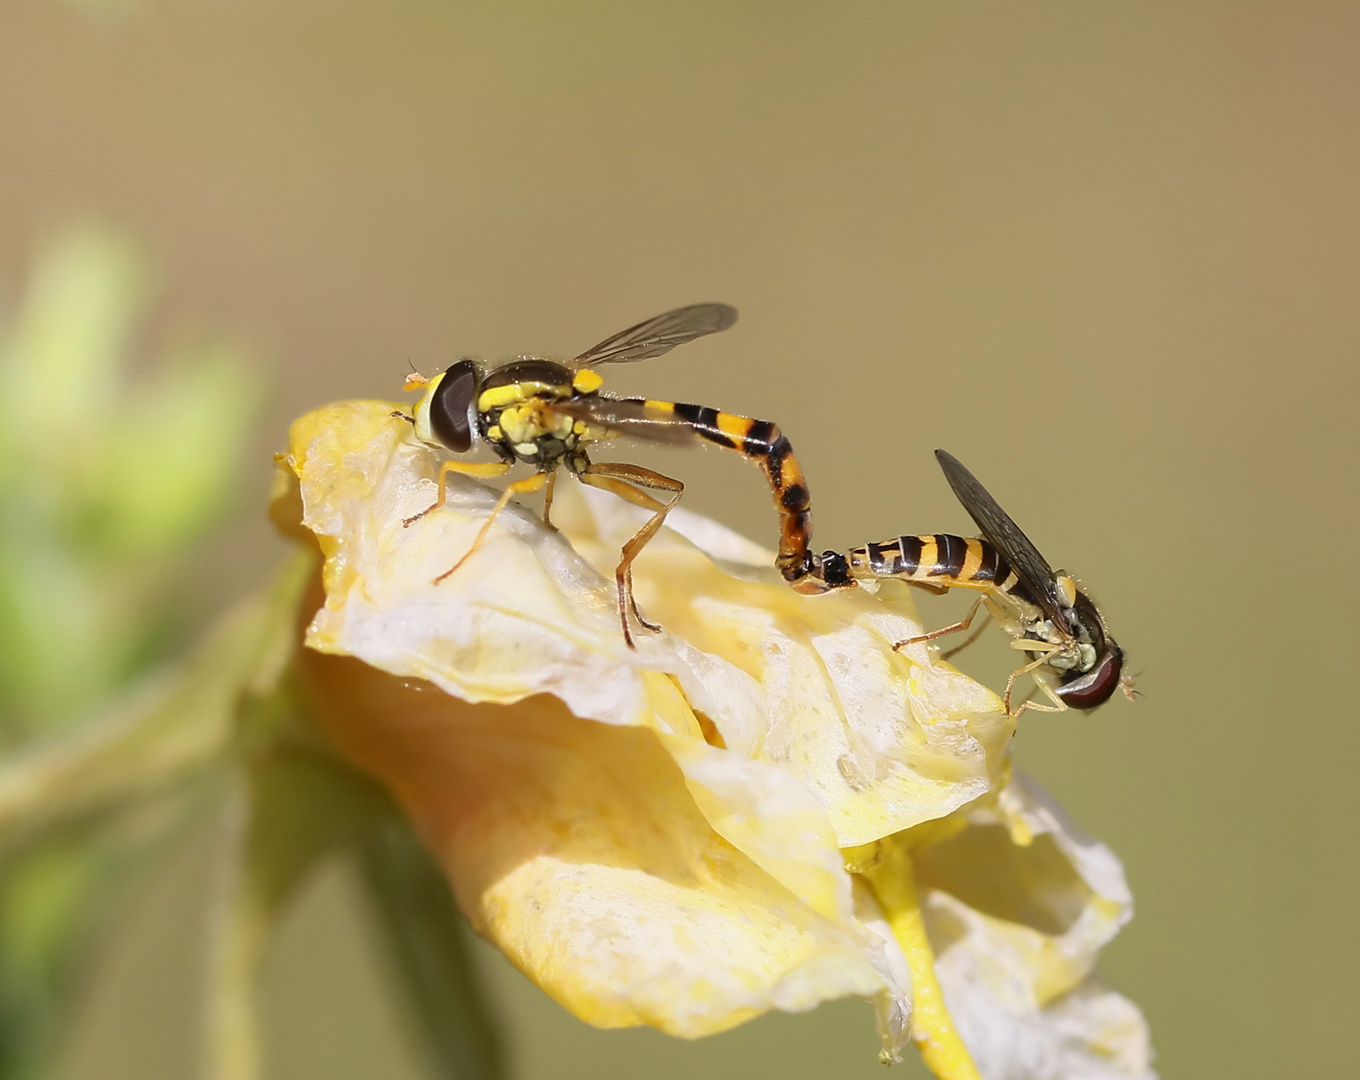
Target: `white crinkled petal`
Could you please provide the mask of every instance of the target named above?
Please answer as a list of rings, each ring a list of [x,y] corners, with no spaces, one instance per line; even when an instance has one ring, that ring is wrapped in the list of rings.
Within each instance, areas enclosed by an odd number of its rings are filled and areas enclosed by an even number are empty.
[[[1094,971],[1098,952],[1132,916],[1132,899],[1117,858],[1108,848],[1082,833],[1035,783],[1018,773],[990,809],[975,809],[964,832],[916,855],[928,931],[937,953],[936,969],[954,1020],[985,1080],[1154,1080],[1148,1029],[1136,1005],[1103,985]]]

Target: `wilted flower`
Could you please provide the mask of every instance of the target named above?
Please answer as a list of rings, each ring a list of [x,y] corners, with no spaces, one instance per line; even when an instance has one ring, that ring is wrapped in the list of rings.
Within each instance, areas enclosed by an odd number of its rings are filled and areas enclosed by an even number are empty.
[[[1093,972],[1098,950],[1130,916],[1131,901],[1115,856],[1078,832],[1032,783],[1011,773],[1006,750],[1014,727],[995,696],[917,644],[895,654],[891,644],[921,632],[905,587],[806,598],[786,588],[765,551],[708,520],[677,510],[634,565],[639,606],[666,630],[627,649],[618,626],[611,577],[619,546],[636,528],[635,511],[602,493],[559,491],[552,530],[526,508],[507,511],[475,558],[438,586],[432,583],[469,545],[495,499],[489,488],[456,477],[445,509],[402,526],[429,503],[438,459],[380,402],[346,402],[313,412],[295,423],[285,463],[293,488],[275,507],[288,530],[315,538],[325,559],[301,664],[316,723],[333,747],[392,791],[444,869],[469,920],[537,983],[583,1019],[604,1027],[647,1024],[690,1038],[727,1029],[771,1008],[798,1011],[847,994],[875,999],[886,1061],[910,1038],[941,1078],[1150,1078],[1146,1030],[1135,1006],[1101,986]]]

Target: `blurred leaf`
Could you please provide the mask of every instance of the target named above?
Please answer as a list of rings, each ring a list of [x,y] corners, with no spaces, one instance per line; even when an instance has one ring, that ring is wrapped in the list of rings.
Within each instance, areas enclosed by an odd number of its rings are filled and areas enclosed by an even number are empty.
[[[24,303],[4,343],[5,361],[0,367],[0,404],[10,445],[26,452],[33,445],[49,447],[48,458],[68,458],[89,452],[116,412],[121,362],[145,293],[145,274],[135,248],[127,238],[102,229],[84,228],[70,231],[50,244],[37,262]],[[30,488],[50,487],[50,476],[43,485],[28,478]]]
[[[37,828],[49,820],[141,796],[228,750],[244,698],[271,691],[294,647],[296,614],[302,590],[313,572],[313,558],[302,554],[280,575],[274,589],[235,608],[185,661],[146,685],[71,736],[11,757],[0,766],[0,836]]]
[[[351,845],[391,812],[386,796],[371,782],[314,747],[301,745],[275,748],[248,763],[233,812],[237,820],[226,856],[229,885],[213,923],[213,953],[209,965],[205,1034],[204,1077],[208,1080],[257,1080],[262,1074],[256,994],[259,970],[269,936],[298,884],[328,855]]]
[[[113,651],[100,647],[111,637],[110,608],[90,585],[86,574],[74,569],[63,551],[49,541],[36,537],[29,541],[0,543],[0,748],[27,740],[30,735],[78,712],[112,688],[117,665]]]
[[[220,516],[225,496],[231,492],[239,464],[239,452],[247,437],[261,395],[258,383],[240,366],[234,353],[220,347],[183,357],[171,365],[129,405],[125,422],[112,432],[92,487],[103,495],[98,533],[111,551],[131,556],[154,555],[175,549],[195,539]]]
[[[41,1075],[71,1004],[91,947],[137,876],[187,824],[193,810],[215,795],[216,785],[204,782],[237,743],[241,711],[284,697],[286,664],[296,646],[296,615],[302,589],[314,572],[313,559],[301,555],[270,593],[238,606],[185,662],[71,736],[11,758],[0,767],[0,1077],[11,1080]]]
[[[0,748],[42,730],[67,725],[160,660],[171,643],[170,628],[183,622],[185,593],[173,594],[193,544],[220,516],[232,493],[251,420],[260,397],[258,381],[224,345],[178,349],[164,364],[134,374],[128,348],[148,294],[143,264],[130,240],[109,231],[87,228],[69,231],[46,247],[35,264],[24,300],[0,341],[0,500],[7,510],[0,518]]]
[[[433,1075],[443,1080],[497,1080],[504,1075],[499,1034],[466,942],[467,928],[443,873],[406,825],[394,822],[372,833],[362,850],[363,868],[371,897],[417,1031],[425,1047]]]
[[[168,846],[186,831],[192,819],[185,809],[209,801],[216,786],[199,781],[192,790],[186,788],[146,802],[64,821],[31,837],[0,859],[0,1050],[0,1076],[7,1080],[32,1080],[45,1075],[76,997],[74,991],[89,965],[94,949],[130,892]]]

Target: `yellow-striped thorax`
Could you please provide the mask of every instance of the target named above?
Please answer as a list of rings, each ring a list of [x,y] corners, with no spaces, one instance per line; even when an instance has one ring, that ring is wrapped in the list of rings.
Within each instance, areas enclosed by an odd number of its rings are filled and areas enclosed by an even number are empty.
[[[573,369],[550,360],[525,358],[484,373],[474,360],[463,360],[426,382],[418,377],[407,379],[408,388],[424,388],[413,414],[415,434],[423,442],[459,453],[468,451],[478,435],[506,462],[519,461],[549,469],[588,445],[614,436],[612,431],[554,410],[551,405],[595,394],[604,380],[588,368]]]

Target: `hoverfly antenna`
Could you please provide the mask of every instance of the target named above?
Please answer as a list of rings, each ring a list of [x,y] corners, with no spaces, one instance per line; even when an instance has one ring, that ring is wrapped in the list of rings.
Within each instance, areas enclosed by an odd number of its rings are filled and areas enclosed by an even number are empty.
[[[405,377],[403,390],[408,392],[421,389],[428,385],[430,379],[422,374],[414,370]]]

